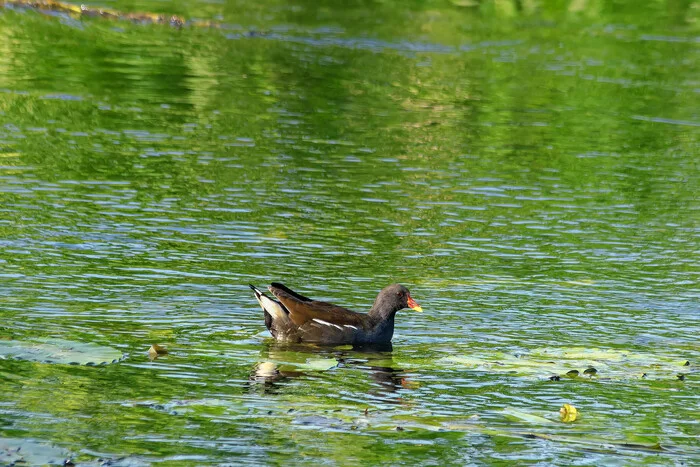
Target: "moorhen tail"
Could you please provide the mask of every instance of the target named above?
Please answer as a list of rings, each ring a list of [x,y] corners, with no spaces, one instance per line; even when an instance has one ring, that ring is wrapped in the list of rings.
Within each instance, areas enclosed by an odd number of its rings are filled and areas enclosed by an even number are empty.
[[[407,288],[398,284],[388,286],[381,290],[368,314],[358,313],[330,303],[313,300],[298,293],[279,283],[272,283],[268,288],[277,300],[271,298],[251,284],[250,286],[264,313],[266,326],[276,340],[285,342],[308,343],[335,345],[351,344],[356,345],[389,343],[393,337],[395,313],[407,307],[422,312],[421,306],[412,299]]]

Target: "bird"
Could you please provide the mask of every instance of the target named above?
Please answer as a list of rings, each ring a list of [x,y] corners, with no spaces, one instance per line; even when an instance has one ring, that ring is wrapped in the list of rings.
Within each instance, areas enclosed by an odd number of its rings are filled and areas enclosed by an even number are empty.
[[[310,343],[324,345],[346,345],[389,344],[393,338],[395,314],[400,310],[410,308],[419,312],[423,309],[411,296],[407,288],[399,284],[392,284],[381,290],[368,313],[360,313],[326,302],[313,300],[294,291],[282,284],[273,282],[268,288],[275,298],[270,297],[251,284],[249,285],[264,313],[266,327],[277,341],[292,343]]]

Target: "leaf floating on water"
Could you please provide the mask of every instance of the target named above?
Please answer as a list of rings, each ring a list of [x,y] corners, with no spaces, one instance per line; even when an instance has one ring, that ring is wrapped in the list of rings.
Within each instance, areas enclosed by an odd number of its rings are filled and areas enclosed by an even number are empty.
[[[579,376],[579,371],[577,370],[571,370],[567,372],[566,375],[567,376],[571,378],[575,378],[575,377]]]
[[[552,375],[554,376],[550,376],[549,379],[551,381],[560,381],[561,377],[558,375]]]
[[[577,418],[578,413],[577,409],[573,406],[569,404],[564,404],[560,409],[560,417],[562,421],[567,423],[574,422]]]
[[[604,374],[606,380],[622,380],[635,379],[645,372],[647,378],[655,380],[675,380],[678,373],[686,364],[686,360],[681,360],[676,357],[623,350],[574,347],[542,347],[515,355],[501,352],[491,352],[482,355],[456,356],[443,357],[439,362],[448,365],[486,372],[509,373],[529,377],[550,378],[553,374],[575,378],[581,373],[566,373],[574,369],[591,378]]]
[[[615,453],[625,450],[655,453],[666,451],[666,449],[658,443],[635,443],[617,442],[592,436],[581,437],[573,436],[549,434],[528,432],[529,433],[505,432],[498,432],[494,430],[481,430],[485,433],[495,435],[540,439],[564,443],[570,446],[581,446],[586,447],[596,452]]]
[[[85,365],[89,366],[102,365],[119,362],[123,357],[123,353],[115,349],[97,344],[57,339],[46,338],[27,341],[12,340],[8,341],[0,341],[0,358],[10,358],[45,363],[79,365]]]
[[[0,438],[0,465],[6,466],[13,465],[23,466],[38,465],[63,465],[69,454],[67,451],[59,447],[31,440],[8,438]]]
[[[321,429],[328,428],[338,428],[345,425],[345,421],[339,418],[329,417],[318,415],[307,415],[299,414],[291,423],[295,425],[302,425]]]
[[[531,414],[511,407],[507,407],[503,409],[503,412],[506,416],[533,424],[551,424],[554,423],[550,420],[540,416]]]
[[[685,374],[678,374],[677,376],[678,380],[683,381],[685,380]]]
[[[148,351],[148,353],[149,359],[154,360],[160,356],[165,355],[169,354],[168,353],[167,349],[163,347],[156,344],[152,344]]]
[[[442,359],[447,363],[456,363],[469,368],[473,368],[486,367],[490,366],[490,362],[485,360],[473,357],[465,356],[452,356],[450,357],[446,357]]]
[[[156,344],[154,344],[150,347],[149,351],[153,351],[153,352],[158,354],[159,355],[164,355],[168,353],[167,349],[163,347]]]
[[[331,369],[337,367],[338,361],[334,358],[324,358],[322,359],[308,359],[306,363],[297,365],[301,369],[313,371],[326,371]]]
[[[690,362],[688,361],[687,361],[682,365],[685,366],[690,366]]]

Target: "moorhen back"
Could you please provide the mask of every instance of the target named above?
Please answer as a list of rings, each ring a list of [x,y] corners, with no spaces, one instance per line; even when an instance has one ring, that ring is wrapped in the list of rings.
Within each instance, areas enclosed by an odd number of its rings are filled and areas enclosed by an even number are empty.
[[[398,284],[389,285],[380,291],[371,309],[367,314],[355,312],[345,308],[325,302],[313,300],[298,293],[279,283],[272,283],[268,288],[277,300],[269,297],[254,286],[250,285],[264,313],[266,326],[276,340],[285,342],[310,343],[329,345],[338,345],[351,344],[356,345],[389,343],[393,337],[395,313],[407,307],[422,312],[420,305],[412,299],[407,288]]]

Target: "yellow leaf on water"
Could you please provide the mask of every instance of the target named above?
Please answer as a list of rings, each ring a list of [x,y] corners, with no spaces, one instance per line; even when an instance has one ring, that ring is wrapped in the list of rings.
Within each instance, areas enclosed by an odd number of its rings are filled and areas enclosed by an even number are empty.
[[[163,347],[156,344],[152,344],[148,351],[148,355],[151,360],[154,360],[160,356],[168,354],[168,350]]]
[[[573,406],[569,404],[564,404],[560,409],[560,417],[562,421],[568,423],[573,422],[577,419],[578,413],[577,409]]]

